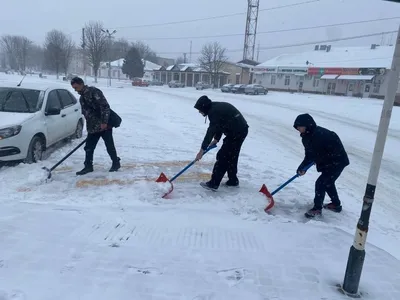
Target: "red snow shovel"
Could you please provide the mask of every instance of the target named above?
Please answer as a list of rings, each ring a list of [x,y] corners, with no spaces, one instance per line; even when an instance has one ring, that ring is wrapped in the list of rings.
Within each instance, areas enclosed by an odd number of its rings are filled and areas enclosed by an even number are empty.
[[[301,175],[297,174],[296,174],[284,183],[271,193],[269,191],[265,184],[263,184],[259,192],[263,193],[267,198],[269,201],[269,203],[264,210],[266,213],[274,206],[275,202],[273,198],[273,194],[274,195],[295,179]],[[306,166],[303,170],[306,171],[312,166],[314,165],[314,162],[312,162],[312,163]]]
[[[162,172],[156,181],[158,183],[164,183],[169,182],[171,185],[170,189],[161,197],[164,198],[168,195],[173,191],[174,187],[172,182],[181,175],[194,164],[195,164],[196,160],[194,160],[190,163],[183,169],[173,177],[170,179],[168,179],[166,175]],[[207,153],[209,151],[217,147],[215,144],[209,147],[205,150],[203,155]]]

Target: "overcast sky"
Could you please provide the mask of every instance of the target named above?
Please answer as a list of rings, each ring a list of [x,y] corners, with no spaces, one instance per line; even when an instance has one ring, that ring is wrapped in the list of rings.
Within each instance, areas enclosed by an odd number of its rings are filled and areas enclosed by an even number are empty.
[[[149,44],[159,56],[175,58],[185,52],[190,53],[190,41],[192,41],[192,60],[195,61],[204,43],[217,40],[227,49],[230,60],[237,61],[242,58],[247,7],[247,0],[171,0],[167,1],[99,0],[65,1],[45,0],[18,0],[13,1],[1,1],[0,26],[0,35],[7,34],[25,35],[36,43],[42,44],[47,30],[59,29],[70,35],[78,44],[82,28],[89,20],[102,21],[106,29],[117,29],[116,38],[123,37],[131,41],[142,40]],[[274,33],[262,33],[266,31],[281,30],[392,17],[400,17],[400,5],[380,0],[320,0],[316,2],[270,10],[270,8],[311,1],[307,0],[260,0],[257,42],[260,46],[259,61],[264,61],[272,57],[283,53],[312,50],[314,45],[273,49],[262,48],[302,43],[311,43],[322,40],[344,38],[353,36],[397,30],[400,23],[399,19],[305,30]],[[395,34],[377,35],[379,36],[344,41],[328,44],[349,46],[394,43]],[[236,13],[235,16],[204,21],[157,26],[137,26],[198,19]],[[235,36],[198,38],[200,36],[226,35],[239,34]]]

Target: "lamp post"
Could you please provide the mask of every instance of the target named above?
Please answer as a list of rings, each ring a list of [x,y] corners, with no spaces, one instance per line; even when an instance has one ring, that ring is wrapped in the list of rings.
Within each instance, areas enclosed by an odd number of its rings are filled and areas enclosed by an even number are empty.
[[[111,84],[111,53],[110,55],[111,49],[111,43],[113,34],[117,33],[116,32],[116,30],[113,30],[111,33],[107,28],[106,30],[102,29],[102,33],[103,31],[108,37],[109,42],[108,47],[108,85],[110,88]]]
[[[387,135],[399,80],[400,72],[400,25],[395,43],[392,63],[389,71],[389,80],[383,104],[382,111],[377,134],[367,183],[360,217],[358,221],[353,244],[350,249],[343,285],[340,288],[342,292],[351,297],[359,298],[358,289],[365,257],[365,247],[367,235],[369,228],[369,221],[376,187]],[[400,2],[398,1],[390,1],[393,2]]]

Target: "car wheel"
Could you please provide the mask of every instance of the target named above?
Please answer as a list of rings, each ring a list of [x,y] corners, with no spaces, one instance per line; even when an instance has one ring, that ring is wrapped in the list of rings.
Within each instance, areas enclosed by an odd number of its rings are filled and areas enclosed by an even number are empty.
[[[45,144],[43,138],[39,136],[34,136],[31,141],[29,145],[27,156],[25,160],[25,162],[29,164],[32,163],[36,163],[41,160],[42,160],[45,149]]]
[[[78,123],[76,127],[75,134],[74,132],[73,138],[78,139],[80,139],[83,135],[83,121],[80,119],[78,122]]]

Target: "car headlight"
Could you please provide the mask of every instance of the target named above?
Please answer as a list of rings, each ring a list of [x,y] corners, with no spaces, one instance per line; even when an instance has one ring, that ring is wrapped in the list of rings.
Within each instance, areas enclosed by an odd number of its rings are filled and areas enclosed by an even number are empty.
[[[16,126],[9,127],[1,129],[0,130],[0,140],[8,138],[19,134],[21,130],[22,126],[18,125]]]

